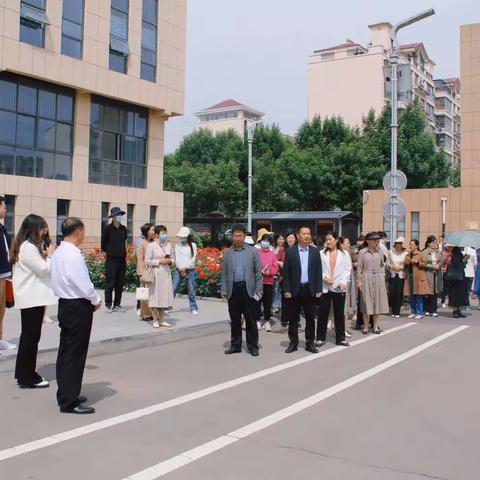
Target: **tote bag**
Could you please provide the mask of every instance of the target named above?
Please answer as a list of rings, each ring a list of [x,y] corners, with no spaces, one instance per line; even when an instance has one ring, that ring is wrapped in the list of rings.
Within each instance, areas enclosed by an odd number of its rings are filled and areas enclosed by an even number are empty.
[[[140,287],[136,289],[136,300],[139,301],[148,301],[149,299],[149,289],[145,287]]]

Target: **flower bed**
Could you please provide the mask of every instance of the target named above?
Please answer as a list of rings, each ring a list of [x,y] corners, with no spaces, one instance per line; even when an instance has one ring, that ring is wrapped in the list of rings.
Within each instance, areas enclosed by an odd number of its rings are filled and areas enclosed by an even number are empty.
[[[220,280],[221,274],[221,263],[223,256],[223,252],[215,248],[204,248],[198,250],[196,271],[197,273],[196,292],[198,296],[209,297],[220,297],[221,284]],[[100,247],[96,247],[85,254],[88,269],[93,283],[96,288],[101,289],[105,289],[105,253],[101,252]],[[137,285],[136,264],[136,257],[133,251],[133,245],[129,245],[127,251],[127,266],[125,286],[125,291],[134,292]],[[179,293],[187,293],[185,281]]]

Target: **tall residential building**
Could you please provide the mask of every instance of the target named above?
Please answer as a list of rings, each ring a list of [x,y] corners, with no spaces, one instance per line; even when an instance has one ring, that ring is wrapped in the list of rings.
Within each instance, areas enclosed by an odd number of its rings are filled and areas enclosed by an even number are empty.
[[[207,129],[215,133],[226,131],[232,129],[236,131],[239,135],[243,136],[245,127],[246,120],[261,121],[265,114],[232,99],[228,99],[211,107],[196,113],[199,128]]]
[[[422,244],[431,233],[436,235],[468,229],[480,231],[480,205],[477,201],[480,194],[480,50],[479,46],[480,36],[480,24],[465,25],[460,28],[460,77],[462,85],[461,104],[462,117],[461,128],[461,188],[407,189],[400,195],[406,205],[405,222],[400,222],[399,233],[408,239],[417,238]],[[389,198],[384,190],[364,191],[363,202],[363,232],[389,228],[388,223],[384,222],[383,211],[384,202]],[[453,85],[453,90],[459,86],[454,79],[444,81],[449,85]],[[451,118],[447,115],[442,115],[443,110],[437,108],[438,117]],[[437,82],[437,86],[444,86]]]
[[[181,225],[183,218],[183,194],[163,191],[164,124],[170,117],[184,114],[184,76],[186,25],[186,0],[8,0],[0,2],[0,194],[5,195],[9,211],[5,224],[10,233],[17,231],[24,216],[32,212],[44,216],[49,224],[52,236],[59,235],[62,220],[70,215],[81,217],[85,221],[88,244],[98,244],[110,207],[118,206],[126,211],[130,239],[138,234],[140,225],[148,221],[166,224],[173,229]]]
[[[392,49],[390,34],[391,23],[380,23],[368,26],[371,32],[371,40],[367,48],[350,40],[343,44],[314,52],[309,61],[309,119],[318,116],[324,117],[341,116],[349,125],[361,125],[362,119],[372,108],[378,115],[391,95],[391,72],[389,59]],[[436,87],[433,77],[435,63],[429,57],[422,42],[400,46],[400,56],[398,74],[398,92],[399,110],[403,109],[416,98],[426,114],[427,126],[432,132],[436,132],[436,104],[437,98]],[[454,157],[453,148],[446,153],[453,161]],[[459,106],[457,97],[456,105]]]
[[[436,136],[437,146],[444,149],[445,153],[454,165],[458,165],[460,161],[460,145],[461,129],[460,106],[460,81],[457,77],[456,78],[442,79],[435,80],[435,92]]]

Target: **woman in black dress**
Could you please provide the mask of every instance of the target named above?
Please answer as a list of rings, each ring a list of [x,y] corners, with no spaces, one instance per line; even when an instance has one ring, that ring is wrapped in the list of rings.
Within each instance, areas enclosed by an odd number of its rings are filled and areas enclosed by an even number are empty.
[[[447,271],[446,276],[448,283],[448,288],[449,306],[453,308],[453,314],[454,318],[464,318],[465,316],[461,311],[461,309],[466,303],[468,299],[468,295],[465,286],[465,268],[466,260],[463,253],[459,247],[454,247],[452,252],[451,261]]]

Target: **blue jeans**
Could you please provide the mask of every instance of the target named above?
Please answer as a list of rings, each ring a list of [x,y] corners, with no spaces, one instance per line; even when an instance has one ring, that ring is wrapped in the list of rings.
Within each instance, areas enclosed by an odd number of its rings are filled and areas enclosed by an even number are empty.
[[[411,313],[417,315],[424,315],[424,296],[422,295],[416,295],[410,294],[410,301]]]
[[[274,289],[274,296],[272,308],[275,310],[280,310],[282,305],[282,300],[281,285],[277,282],[275,282]]]
[[[190,311],[198,310],[195,293],[196,281],[196,273],[195,269],[187,269],[186,272],[187,276],[185,277],[187,281],[188,294],[190,307]],[[180,274],[179,270],[177,268],[174,274],[173,283],[174,295],[176,296],[184,278]]]

